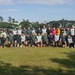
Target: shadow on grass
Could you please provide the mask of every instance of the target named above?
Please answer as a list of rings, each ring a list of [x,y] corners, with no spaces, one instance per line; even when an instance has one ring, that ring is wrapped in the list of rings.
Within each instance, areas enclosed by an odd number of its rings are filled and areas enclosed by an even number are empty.
[[[66,54],[68,58],[66,59],[62,59],[54,58],[49,60],[55,63],[57,63],[62,67],[66,67],[64,68],[71,69],[69,71],[69,75],[73,75],[74,74],[75,75],[75,52],[71,53],[68,53],[64,52],[64,54]],[[74,70],[71,70],[72,68]]]
[[[70,74],[70,72],[67,71],[65,72],[60,69],[54,70],[55,69],[49,68],[49,69],[45,69],[46,68],[38,67],[38,66],[28,66],[28,65],[27,66],[24,66],[24,65],[23,66],[19,66],[20,67],[12,66],[11,64],[5,63],[4,62],[0,61],[0,75],[73,75],[73,74]],[[75,74],[74,75],[75,75]]]

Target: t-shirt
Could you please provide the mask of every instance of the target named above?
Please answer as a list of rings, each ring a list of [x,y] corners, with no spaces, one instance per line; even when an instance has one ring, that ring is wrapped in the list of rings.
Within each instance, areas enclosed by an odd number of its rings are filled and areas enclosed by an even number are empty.
[[[52,30],[52,35],[54,36],[56,34],[56,30]]]
[[[37,40],[38,44],[42,39],[42,36],[37,36]]]
[[[18,30],[18,34],[21,35],[22,31],[23,30]]]
[[[74,31],[75,31],[74,29],[71,29],[71,35],[74,35]]]
[[[13,35],[16,35],[17,31],[18,30],[13,30]]]
[[[27,30],[22,30],[22,33],[25,34],[27,33]]]
[[[72,38],[68,38],[67,37],[68,41],[69,44],[73,43]]]
[[[27,30],[27,34],[31,35],[31,30]]]
[[[36,33],[35,30],[32,30],[32,33]]]
[[[59,41],[59,35],[55,35],[54,38],[55,42]]]
[[[7,39],[8,37],[8,41],[13,41],[13,36],[8,36]]]
[[[51,42],[52,42],[53,38],[53,36],[51,35],[48,36],[48,41]]]
[[[37,36],[31,36],[31,41],[34,42],[35,42],[37,38],[35,37]]]
[[[67,30],[66,33],[68,35],[70,35],[71,31],[70,33],[70,30]]]
[[[45,31],[48,29],[44,28],[46,29],[42,29],[42,32],[43,34],[47,32]]]
[[[29,42],[31,41],[31,37],[30,36],[26,36],[26,41],[30,41]]]
[[[6,34],[7,33],[3,32],[2,31],[1,38],[3,34],[6,39]]]
[[[63,31],[64,35],[66,35],[66,31]]]
[[[66,36],[61,36],[62,42],[66,41]]]
[[[25,35],[23,36],[21,36],[21,42],[24,42],[26,40]]]
[[[60,35],[60,29],[57,30],[58,35]]]
[[[7,39],[2,37],[0,38],[1,42],[0,40],[1,43],[5,43],[6,40]]]
[[[19,41],[21,40],[21,35],[14,35],[14,40]]]
[[[48,35],[50,34],[51,30],[52,29],[47,29],[47,31],[46,31]]]
[[[42,33],[41,29],[39,30],[37,30],[37,34],[40,33],[41,34]]]
[[[43,42],[47,42],[47,36],[43,36],[42,38]]]

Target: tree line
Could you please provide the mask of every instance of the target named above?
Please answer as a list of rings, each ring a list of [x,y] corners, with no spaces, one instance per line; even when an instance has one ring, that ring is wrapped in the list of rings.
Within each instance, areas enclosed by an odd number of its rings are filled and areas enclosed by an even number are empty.
[[[73,20],[64,20],[64,19],[57,21],[51,21],[43,23],[39,23],[38,21],[36,22],[31,22],[27,19],[28,20],[23,19],[20,23],[14,18],[10,17],[8,17],[8,22],[5,22],[3,17],[1,15],[0,18],[0,28],[3,28],[12,27],[10,28],[15,27],[19,27],[19,26],[23,28],[23,27],[27,27],[25,28],[30,27],[32,28],[33,26],[34,28],[41,27],[44,25],[46,26],[57,27],[55,28],[61,27],[59,28],[64,27],[72,27],[70,26],[75,25],[75,21]],[[18,24],[18,25],[17,26],[17,24]]]

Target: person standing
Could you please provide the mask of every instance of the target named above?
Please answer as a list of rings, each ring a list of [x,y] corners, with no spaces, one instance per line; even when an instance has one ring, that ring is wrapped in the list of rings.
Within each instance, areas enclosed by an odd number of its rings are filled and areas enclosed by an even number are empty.
[[[71,31],[71,35],[72,37],[75,33],[75,29],[74,25],[72,25]]]
[[[13,35],[16,35],[17,31],[16,28],[14,28],[13,33]]]
[[[46,30],[45,24],[42,29],[42,34],[43,36],[45,32],[46,34],[47,28]]]

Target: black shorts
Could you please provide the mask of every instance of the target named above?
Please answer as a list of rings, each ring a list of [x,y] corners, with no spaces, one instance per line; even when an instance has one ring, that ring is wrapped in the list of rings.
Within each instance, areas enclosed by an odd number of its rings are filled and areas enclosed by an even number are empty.
[[[30,45],[32,43],[29,41],[27,41],[27,44]]]
[[[31,45],[35,45],[35,42],[33,41],[32,40]]]
[[[11,45],[12,43],[13,45],[13,41],[9,41]]]
[[[24,45],[24,42],[21,43]]]
[[[13,40],[18,42],[17,43],[18,45],[20,42],[20,40]]]
[[[74,47],[74,43],[69,43],[71,44],[68,44],[69,47]]]
[[[58,44],[59,42],[60,41],[55,41],[55,44]]]
[[[47,44],[48,43],[44,41],[43,44]]]
[[[64,41],[63,43],[62,41],[62,45],[65,45]]]
[[[62,45],[65,45],[65,43],[66,42],[62,41]]]
[[[41,44],[41,42],[36,43],[39,44]]]

